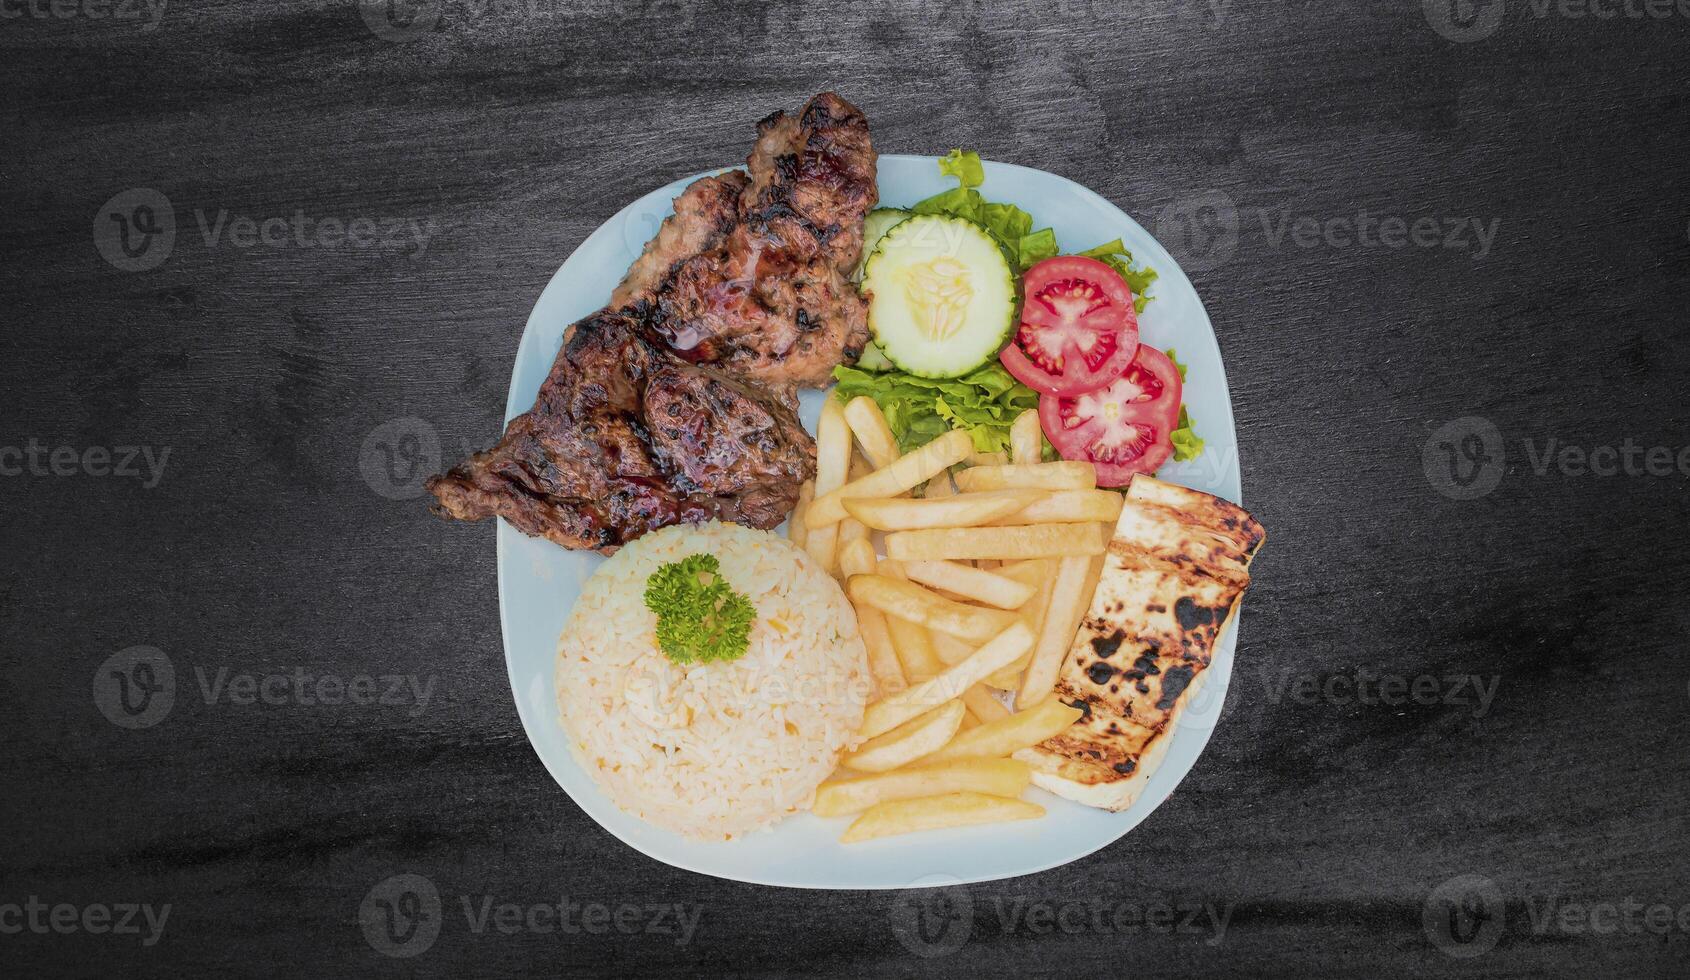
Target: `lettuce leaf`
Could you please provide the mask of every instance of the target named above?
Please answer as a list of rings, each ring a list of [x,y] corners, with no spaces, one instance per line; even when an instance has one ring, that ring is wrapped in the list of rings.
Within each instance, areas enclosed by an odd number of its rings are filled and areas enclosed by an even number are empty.
[[[1084,257],[1095,258],[1107,264],[1122,276],[1134,295],[1136,312],[1142,313],[1150,300],[1146,294],[1152,284],[1158,277],[1156,272],[1148,267],[1134,268],[1132,256],[1120,238],[1112,241],[1077,254]]]
[[[867,395],[879,405],[902,451],[909,452],[955,427],[969,432],[978,452],[1005,451],[1010,446],[1010,429],[1016,417],[1038,405],[1038,394],[1016,380],[993,361],[957,379],[928,379],[896,371],[873,373],[842,366],[835,369],[836,395],[844,400]]]
[[[1195,433],[1193,423],[1184,404],[1182,402],[1177,426],[1170,435],[1174,451],[1173,456],[1176,462],[1184,462],[1194,459],[1204,451],[1205,441]],[[1168,348],[1165,353],[1178,371],[1183,382],[1187,375],[1187,367],[1177,360],[1175,348]]]
[[[977,153],[972,151],[964,151],[956,147],[938,162],[941,174],[956,177],[964,188],[978,187],[985,180],[983,165]]]

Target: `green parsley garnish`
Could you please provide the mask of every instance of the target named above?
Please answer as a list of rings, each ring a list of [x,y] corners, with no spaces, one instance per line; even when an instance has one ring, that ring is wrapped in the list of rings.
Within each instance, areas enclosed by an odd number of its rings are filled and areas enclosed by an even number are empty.
[[[749,645],[749,633],[757,611],[747,597],[733,589],[721,575],[718,558],[708,554],[698,554],[665,565],[648,578],[643,602],[657,617],[656,637],[663,653],[675,664],[736,660],[745,654]]]

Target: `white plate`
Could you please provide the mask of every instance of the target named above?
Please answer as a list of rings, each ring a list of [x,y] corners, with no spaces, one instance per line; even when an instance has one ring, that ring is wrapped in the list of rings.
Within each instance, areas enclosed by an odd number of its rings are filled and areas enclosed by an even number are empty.
[[[836,841],[849,820],[794,815],[765,832],[724,843],[698,843],[644,823],[617,808],[576,764],[559,721],[553,693],[554,645],[580,589],[602,558],[524,536],[500,520],[497,535],[501,615],[510,681],[528,738],[553,777],[592,818],[624,843],[668,865],[728,879],[786,887],[879,889],[990,880],[1028,874],[1074,861],[1120,838],[1151,813],[1172,792],[1198,758],[1220,714],[1232,666],[1235,633],[1225,638],[1179,726],[1165,760],[1133,807],[1117,814],[1083,807],[1034,789],[1028,795],[1050,811],[1043,820],[918,834],[844,846]],[[1013,203],[1031,212],[1039,226],[1053,226],[1064,250],[1081,250],[1120,237],[1137,259],[1160,273],[1141,323],[1142,338],[1157,348],[1175,347],[1189,370],[1184,396],[1207,451],[1196,462],[1165,466],[1158,476],[1239,500],[1240,488],[1233,417],[1219,350],[1207,315],[1191,284],[1169,254],[1137,223],[1092,191],[1059,176],[1014,165],[987,163],[983,194],[990,200]],[[556,355],[566,326],[600,308],[692,176],[647,194],[628,206],[590,235],[555,274],[532,311],[518,350],[507,406],[507,420],[529,409]],[[879,195],[883,206],[908,205],[955,184],[939,175],[934,157],[880,156]],[[804,392],[801,415],[812,432],[822,394]],[[583,846],[604,846],[601,839],[588,837]]]

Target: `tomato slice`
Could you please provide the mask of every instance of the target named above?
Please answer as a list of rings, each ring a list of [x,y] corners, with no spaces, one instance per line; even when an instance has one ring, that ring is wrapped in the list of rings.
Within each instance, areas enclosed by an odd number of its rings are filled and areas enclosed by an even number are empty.
[[[1020,323],[1012,342],[1000,354],[1000,361],[1015,378],[1042,394],[1073,395],[1102,388],[1121,376],[1132,362],[1138,347],[1138,327],[1132,292],[1117,271],[1097,259],[1065,255],[1035,264],[1024,276],[1024,302]]]
[[[1181,377],[1170,359],[1159,350],[1140,344],[1135,359],[1122,376],[1101,389],[1071,397],[1041,394],[1039,409],[1042,429],[1064,459],[1090,461],[1096,466],[1098,486],[1125,487],[1136,473],[1153,473],[1172,455],[1171,431],[1176,427],[1182,395]]]

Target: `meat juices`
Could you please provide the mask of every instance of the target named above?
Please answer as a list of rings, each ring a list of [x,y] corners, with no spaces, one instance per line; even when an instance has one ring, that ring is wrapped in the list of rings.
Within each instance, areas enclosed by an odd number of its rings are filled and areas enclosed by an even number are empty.
[[[437,513],[464,521],[500,515],[523,532],[572,548],[607,552],[657,527],[714,518],[766,529],[781,523],[795,505],[800,484],[814,475],[814,443],[796,418],[796,388],[828,385],[834,365],[855,361],[867,341],[866,305],[848,277],[861,255],[864,217],[877,201],[874,152],[863,113],[835,94],[816,95],[794,118],[781,111],[763,120],[747,169],[700,179],[689,186],[613,295],[610,306],[572,326],[531,411],[512,420],[499,444],[428,482]]]

